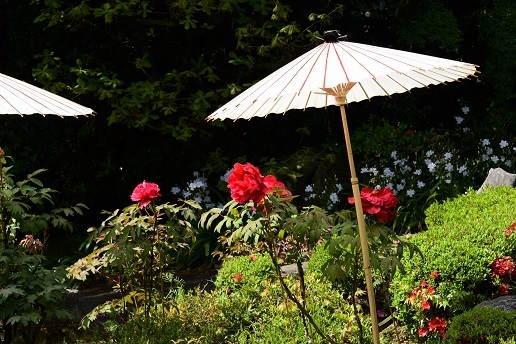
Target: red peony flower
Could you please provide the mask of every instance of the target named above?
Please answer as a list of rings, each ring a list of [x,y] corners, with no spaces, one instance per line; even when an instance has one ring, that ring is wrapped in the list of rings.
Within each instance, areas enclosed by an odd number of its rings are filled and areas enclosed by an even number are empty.
[[[428,335],[429,333],[429,332],[428,328],[424,327],[422,327],[418,329],[418,333],[419,337],[424,337]]]
[[[236,202],[242,204],[252,200],[256,204],[258,204],[268,192],[268,188],[265,182],[265,177],[260,173],[259,169],[249,163],[243,165],[239,163],[235,163],[234,167],[228,179],[228,187],[231,191],[231,196]]]
[[[158,185],[154,183],[144,181],[138,185],[133,191],[130,197],[132,201],[136,201],[140,202],[139,207],[142,209],[148,206],[153,199],[161,196],[160,192],[159,194],[160,189]]]
[[[256,261],[256,256],[255,255],[251,255],[250,258],[251,261]]]
[[[499,293],[502,295],[508,295],[509,293],[509,288],[508,284],[502,284],[499,289]]]
[[[431,306],[430,302],[427,300],[423,300],[421,304],[422,309],[425,310],[430,310]]]
[[[231,197],[237,202],[241,204],[251,201],[257,206],[267,194],[272,193],[277,197],[283,197],[283,198],[292,196],[291,192],[287,189],[283,183],[278,181],[275,177],[271,175],[263,176],[260,172],[258,168],[248,163],[244,165],[236,163],[228,179],[228,187],[231,191]]]
[[[367,188],[363,188],[360,195],[362,202],[363,211],[368,214],[374,215],[378,222],[387,222],[393,219],[395,215],[392,210],[397,204],[398,200],[392,191],[388,186],[384,188],[375,189]],[[354,198],[350,197],[347,201],[351,204],[355,204]]]
[[[279,181],[272,175],[268,175],[264,177],[264,182],[268,190],[267,194],[272,192],[274,196],[284,198],[292,196],[292,193],[287,189],[283,183]]]
[[[243,276],[243,274],[242,273],[238,273],[236,274],[235,274],[233,278],[235,282],[237,282],[241,280]]]

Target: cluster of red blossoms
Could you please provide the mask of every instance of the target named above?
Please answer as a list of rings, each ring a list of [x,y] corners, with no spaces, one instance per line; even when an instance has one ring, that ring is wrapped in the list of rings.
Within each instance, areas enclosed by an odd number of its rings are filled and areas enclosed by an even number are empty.
[[[406,301],[413,306],[420,307],[423,311],[427,311],[431,310],[431,305],[429,297],[435,293],[435,288],[429,284],[425,279],[420,284],[420,285],[414,288]],[[418,335],[421,337],[425,337],[432,334],[438,334],[444,339],[447,326],[446,320],[442,317],[436,316],[429,319],[425,326],[418,327]],[[429,276],[432,280],[438,278],[439,274],[435,269]]]
[[[516,221],[514,221],[510,226],[505,229],[504,230],[505,234],[508,236],[509,236],[513,233],[516,232]]]
[[[159,194],[160,189],[158,185],[154,183],[144,181],[138,185],[133,191],[130,197],[132,201],[139,202],[139,207],[142,209],[147,207],[151,203],[152,199],[156,198],[161,196],[160,192]]]
[[[378,222],[388,222],[394,218],[395,214],[392,210],[397,206],[398,200],[395,195],[389,187],[382,188],[362,188],[360,196],[364,213],[373,215]],[[355,203],[354,197],[350,197],[347,201],[351,204]]]
[[[420,337],[424,337],[430,334],[439,333],[443,339],[444,337],[445,339],[445,334],[447,326],[447,324],[444,318],[436,316],[428,321],[427,326],[424,326],[418,329],[418,334]]]
[[[266,195],[272,193],[278,197],[289,197],[292,195],[290,191],[286,189],[284,184],[271,175],[263,176],[260,172],[258,168],[249,163],[244,164],[236,163],[235,164],[228,179],[228,187],[231,191],[231,195],[232,199],[241,204],[251,201],[256,205],[262,201]]]
[[[435,294],[435,289],[424,280],[423,280],[418,287],[415,287],[410,294],[407,302],[414,306],[420,302],[419,306],[424,310],[430,310],[431,306],[430,302],[428,300],[428,296]]]
[[[491,268],[491,276],[494,278],[498,277],[503,280],[504,279],[511,279],[516,277],[516,267],[515,263],[511,261],[511,256],[507,256],[502,258],[498,258],[492,263]],[[506,295],[509,294],[509,285],[506,283],[502,283],[499,289],[499,293],[502,295]]]

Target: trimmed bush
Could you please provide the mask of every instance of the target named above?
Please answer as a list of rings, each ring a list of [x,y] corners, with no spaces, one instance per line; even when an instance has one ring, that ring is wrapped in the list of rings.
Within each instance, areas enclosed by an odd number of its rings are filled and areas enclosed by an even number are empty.
[[[251,294],[251,296],[256,296],[264,290],[266,281],[276,279],[275,268],[270,258],[267,254],[258,253],[247,256],[240,256],[229,259],[223,262],[222,266],[219,270],[214,284],[217,290],[229,293],[240,291]]]
[[[499,343],[502,341],[508,341],[514,338],[516,331],[516,311],[512,312],[508,312],[493,308],[476,307],[471,310],[464,313],[453,318],[446,334],[446,343],[474,344],[479,343]]]
[[[508,236],[504,230],[510,226],[516,218],[516,189],[511,187],[497,187],[488,189],[480,194],[471,189],[465,194],[453,199],[431,205],[426,212],[427,231],[413,235],[408,240],[421,249],[424,259],[417,255],[409,259],[404,259],[406,275],[397,274],[391,285],[391,291],[393,295],[393,306],[398,309],[400,320],[406,325],[412,325],[412,330],[417,329],[419,319],[414,317],[414,313],[407,301],[410,294],[423,280],[428,280],[433,272],[434,278],[431,283],[435,286],[435,294],[436,305],[440,307],[441,317],[459,314],[471,308],[479,302],[492,296],[498,291],[490,277],[491,265],[497,257],[516,255],[516,232]]]

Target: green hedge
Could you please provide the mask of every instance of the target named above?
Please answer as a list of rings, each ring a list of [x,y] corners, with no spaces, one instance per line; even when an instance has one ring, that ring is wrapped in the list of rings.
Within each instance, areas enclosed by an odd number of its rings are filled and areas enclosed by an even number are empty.
[[[498,343],[512,339],[516,337],[516,311],[510,312],[492,308],[477,307],[453,318],[450,326],[446,334],[446,343],[453,343],[472,344],[477,343]]]
[[[400,319],[406,324],[412,321],[409,307],[405,302],[410,292],[424,280],[429,280],[429,276],[434,270],[439,273],[438,278],[432,281],[436,286],[436,293],[440,298],[440,303],[447,315],[456,315],[475,306],[478,302],[493,296],[498,291],[490,279],[490,266],[496,257],[516,254],[516,232],[508,237],[504,231],[516,218],[516,188],[508,187],[487,188],[481,195],[471,189],[465,194],[453,199],[431,205],[426,212],[426,222],[428,230],[411,236],[409,240],[420,248],[424,258],[417,255],[409,259],[404,259],[406,275],[396,274],[390,289],[393,296],[393,306],[398,309]]]

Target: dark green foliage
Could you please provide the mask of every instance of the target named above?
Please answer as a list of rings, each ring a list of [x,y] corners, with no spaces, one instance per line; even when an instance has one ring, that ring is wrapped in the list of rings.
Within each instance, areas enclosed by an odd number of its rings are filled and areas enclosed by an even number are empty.
[[[508,312],[498,309],[492,308],[476,307],[451,319],[451,323],[446,333],[446,343],[474,344],[487,343],[500,343],[504,340],[508,340],[513,339],[516,335],[516,311]]]
[[[459,314],[483,299],[489,298],[497,291],[490,278],[491,263],[498,257],[516,254],[516,239],[514,235],[507,236],[504,230],[509,227],[516,217],[516,189],[511,187],[489,188],[480,194],[470,189],[468,193],[441,203],[435,203],[426,210],[428,230],[411,236],[408,241],[420,249],[423,257],[417,256],[404,259],[406,275],[398,274],[393,281],[391,287],[395,306],[398,310],[403,322],[408,325],[414,321],[411,317],[411,308],[405,303],[411,291],[430,275],[433,271],[437,271],[439,275],[436,280],[436,293],[442,298],[441,305],[449,315]]]
[[[27,342],[33,342],[42,328],[42,322],[47,320],[54,321],[71,317],[71,314],[60,307],[59,302],[67,295],[66,272],[64,268],[47,269],[43,266],[44,256],[27,254],[27,250],[21,247],[6,249],[0,246],[0,318],[3,322],[5,339],[9,344],[7,331],[12,331],[15,337],[22,338]]]
[[[44,253],[46,241],[52,229],[72,230],[74,225],[66,218],[81,213],[85,206],[81,204],[72,207],[51,209],[53,205],[52,196],[56,191],[45,187],[38,176],[45,170],[40,169],[30,174],[23,180],[16,180],[11,171],[13,165],[5,166],[8,160],[4,156],[4,152],[0,150],[0,313],[4,342],[8,344],[13,340],[22,338],[26,342],[33,342],[41,329],[43,320],[54,320],[70,317],[70,314],[59,307],[59,303],[67,293],[66,271],[63,267],[53,268],[46,267]]]

